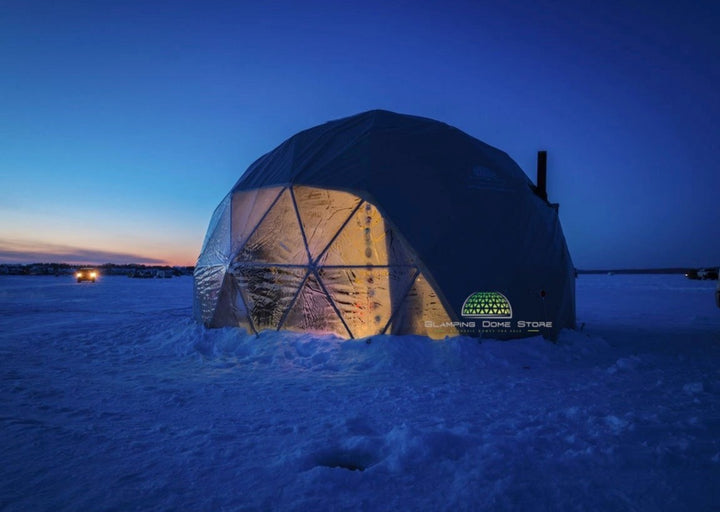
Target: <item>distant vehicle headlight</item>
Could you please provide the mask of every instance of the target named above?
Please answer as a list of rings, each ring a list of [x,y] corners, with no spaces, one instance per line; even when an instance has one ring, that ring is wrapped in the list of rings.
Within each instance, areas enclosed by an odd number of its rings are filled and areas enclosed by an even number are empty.
[[[90,276],[94,278],[97,275],[96,272],[91,272]]]

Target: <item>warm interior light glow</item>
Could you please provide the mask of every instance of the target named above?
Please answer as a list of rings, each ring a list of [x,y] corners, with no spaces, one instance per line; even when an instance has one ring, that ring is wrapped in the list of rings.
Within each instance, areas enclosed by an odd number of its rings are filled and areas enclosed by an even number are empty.
[[[434,289],[420,271],[417,258],[409,245],[374,205],[348,192],[298,186],[235,192],[211,222],[196,275],[210,287],[200,287],[200,308],[203,321],[212,326],[239,325],[256,332],[266,329],[282,329],[332,333],[345,337],[355,338],[395,332],[424,334],[436,339],[458,333]]]

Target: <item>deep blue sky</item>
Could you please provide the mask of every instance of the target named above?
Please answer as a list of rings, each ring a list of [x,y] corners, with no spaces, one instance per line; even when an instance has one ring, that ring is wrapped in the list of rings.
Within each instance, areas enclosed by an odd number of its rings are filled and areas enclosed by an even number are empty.
[[[561,220],[575,264],[580,268],[718,265],[720,255],[720,2],[616,1],[519,1],[505,6],[493,1],[457,2],[388,1],[328,2],[31,1],[0,0],[0,261],[195,262],[212,211],[249,164],[299,130],[377,107],[441,120],[509,153],[534,181],[536,150],[549,150],[549,198],[560,203]]]

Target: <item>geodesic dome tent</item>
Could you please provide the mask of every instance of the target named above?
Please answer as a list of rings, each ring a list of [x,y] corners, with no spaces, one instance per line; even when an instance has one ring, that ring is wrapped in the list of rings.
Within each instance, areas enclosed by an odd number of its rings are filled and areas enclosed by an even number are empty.
[[[536,188],[520,168],[504,153],[452,127],[433,120],[376,110],[331,122],[300,132],[252,164],[214,211],[194,274],[194,316],[207,327],[240,326],[251,332],[274,329],[331,333],[348,339],[380,334],[418,334],[438,338],[460,334],[506,338],[541,334],[552,337],[562,328],[575,326],[574,270],[559,222],[557,209],[536,194]]]

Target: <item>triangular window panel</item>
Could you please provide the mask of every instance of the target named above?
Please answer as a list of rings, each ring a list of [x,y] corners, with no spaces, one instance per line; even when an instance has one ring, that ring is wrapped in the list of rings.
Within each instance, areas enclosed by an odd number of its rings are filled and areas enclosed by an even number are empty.
[[[392,315],[393,307],[399,306],[416,270],[412,267],[394,267],[326,268],[319,269],[320,278],[354,337],[359,338],[383,333]]]
[[[256,331],[267,329],[277,329],[279,324],[301,285],[307,272],[306,268],[239,266],[232,271],[237,279],[246,304],[252,324]]]
[[[223,264],[227,263],[230,258],[231,245],[230,241],[231,219],[230,196],[228,194],[215,211],[210,223],[197,266],[203,266]]]
[[[241,262],[256,262],[286,264],[309,264],[308,254],[299,224],[296,210],[289,189],[286,188],[254,232],[249,238],[241,250],[236,261]]]
[[[269,188],[235,192],[232,196],[232,251],[234,255],[244,244],[257,225],[281,192],[283,187],[273,187]]]
[[[195,297],[194,306],[196,315],[202,319],[204,325],[211,326],[216,309],[226,271],[225,265],[215,265],[211,266],[197,267],[194,273],[194,279]]]
[[[243,299],[240,294],[240,289],[234,276],[230,273],[226,273],[223,280],[219,294],[217,305],[210,327],[235,326],[241,326],[251,333],[251,328],[249,322],[246,308]]]
[[[320,265],[406,265],[414,263],[414,259],[402,240],[394,232],[384,220],[379,211],[371,203],[364,202],[355,213],[319,260]]]
[[[282,326],[283,329],[306,332],[328,333],[332,332],[344,338],[350,336],[327,295],[318,282],[315,276],[312,272],[305,282],[294,304],[290,310]]]
[[[361,198],[346,192],[302,186],[295,186],[293,190],[295,198],[311,257],[314,261],[329,244],[360,202]]]
[[[412,333],[427,336],[434,339],[440,339],[446,336],[458,336],[458,330],[452,326],[452,321],[436,292],[427,280],[420,274],[416,279],[402,304],[398,308],[397,312],[393,319],[389,333],[394,334]]]

